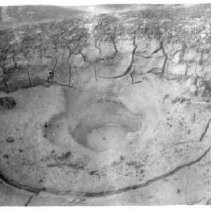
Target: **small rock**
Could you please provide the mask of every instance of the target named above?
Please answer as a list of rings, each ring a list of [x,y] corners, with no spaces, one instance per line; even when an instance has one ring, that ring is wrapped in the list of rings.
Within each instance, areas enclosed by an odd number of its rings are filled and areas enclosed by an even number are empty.
[[[144,172],[143,168],[142,170],[141,168],[140,173],[143,174]]]
[[[14,141],[15,140],[11,137],[9,137],[5,140],[9,143],[13,143]]]
[[[67,159],[72,155],[70,151],[65,153],[64,153],[59,157],[58,158],[58,159],[63,160]]]
[[[121,162],[122,161],[125,159],[124,156],[121,155],[120,158]]]
[[[177,189],[177,193],[181,193],[181,190],[179,189]]]
[[[9,157],[9,155],[8,154],[4,154],[3,157],[3,158],[8,159]]]

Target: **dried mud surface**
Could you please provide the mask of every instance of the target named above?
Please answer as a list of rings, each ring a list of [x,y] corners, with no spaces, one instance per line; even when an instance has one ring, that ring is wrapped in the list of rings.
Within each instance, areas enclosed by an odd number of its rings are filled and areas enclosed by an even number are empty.
[[[19,69],[1,78],[0,89],[0,205],[40,206],[46,205],[130,205],[211,204],[211,172],[210,168],[211,148],[211,133],[210,124],[211,120],[210,83],[210,54],[206,51],[200,54],[197,50],[185,48],[181,42],[169,42],[143,36],[139,34],[138,29],[130,36],[123,37],[111,43],[100,42],[99,46],[93,41],[92,30],[94,19],[86,26],[91,32],[87,42],[79,52],[70,55],[63,48],[58,50],[58,59],[55,64],[44,58],[38,59],[36,52],[26,69]],[[23,60],[19,59],[19,64],[23,65]],[[79,40],[80,47],[83,40]]]

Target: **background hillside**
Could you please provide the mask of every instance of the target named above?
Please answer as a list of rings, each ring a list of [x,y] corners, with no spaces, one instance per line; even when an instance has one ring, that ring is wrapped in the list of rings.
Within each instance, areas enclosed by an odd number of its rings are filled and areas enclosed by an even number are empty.
[[[37,5],[39,6],[18,6],[0,7],[0,24],[17,23],[32,22],[48,20],[53,19],[57,19],[70,17],[85,14],[85,11],[80,11],[75,8],[68,8],[56,6],[41,6]]]

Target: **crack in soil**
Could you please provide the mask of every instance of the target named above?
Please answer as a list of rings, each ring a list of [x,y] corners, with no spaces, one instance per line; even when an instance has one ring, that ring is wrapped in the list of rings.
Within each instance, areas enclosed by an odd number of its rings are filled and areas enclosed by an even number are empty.
[[[25,206],[29,206],[29,205],[34,197],[38,195],[33,195],[31,196],[30,196],[28,200],[24,205]]]
[[[202,134],[201,135],[200,139],[198,140],[201,141],[204,139],[204,138],[209,128],[209,127],[211,120],[211,119],[209,119]]]
[[[0,179],[4,182],[10,186],[11,186],[20,190],[22,190],[33,193],[37,194],[38,193],[42,191],[45,191],[45,188],[39,188],[33,187],[19,183],[11,179],[4,175],[2,171],[0,171]]]
[[[137,34],[136,34],[133,39],[133,45],[132,56],[131,61],[129,65],[126,69],[126,71],[122,74],[117,76],[111,77],[98,76],[99,78],[110,79],[115,79],[120,78],[126,75],[131,72],[131,70],[135,61],[135,55],[138,45],[136,43],[136,38]]]
[[[96,192],[92,192],[74,191],[70,190],[66,191],[61,191],[49,188],[39,188],[33,187],[26,185],[21,184],[15,181],[8,178],[0,171],[0,178],[7,184],[20,190],[22,190],[30,192],[35,194],[36,195],[43,191],[49,193],[53,194],[62,195],[71,194],[80,196],[81,195],[85,197],[99,197],[112,195],[119,194],[132,190],[134,190],[142,188],[161,180],[173,175],[182,169],[193,165],[199,162],[210,152],[211,148],[211,146],[207,149],[196,159],[178,166],[175,168],[164,174],[160,175],[148,180],[145,182],[141,184],[133,185],[126,187],[120,188],[117,190],[111,190]],[[29,203],[32,198],[30,198],[28,202]]]
[[[132,190],[139,189],[147,186],[155,182],[159,181],[168,177],[174,174],[180,170],[187,167],[192,166],[192,165],[197,163],[197,162],[201,161],[202,158],[206,156],[211,149],[211,145],[207,150],[206,149],[202,155],[201,155],[196,159],[187,163],[181,165],[166,173],[153,178],[148,180],[144,183],[136,185],[129,186],[124,188],[121,188],[117,190],[112,190],[108,191],[85,193],[83,194],[87,197],[98,197],[111,195],[118,194]]]
[[[164,74],[165,72],[166,64],[168,59],[168,55],[165,50],[163,44],[162,40],[160,43],[160,51],[161,49],[164,55],[164,61],[161,69],[161,73]]]

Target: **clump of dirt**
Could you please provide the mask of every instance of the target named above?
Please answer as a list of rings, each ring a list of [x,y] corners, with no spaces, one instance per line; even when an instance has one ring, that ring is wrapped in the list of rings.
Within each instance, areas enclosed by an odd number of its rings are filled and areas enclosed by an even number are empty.
[[[16,106],[16,102],[14,98],[12,97],[1,97],[0,100],[0,107],[2,107],[2,108],[7,110],[12,109]]]
[[[13,137],[8,137],[6,140],[7,143],[13,143],[15,141]]]

